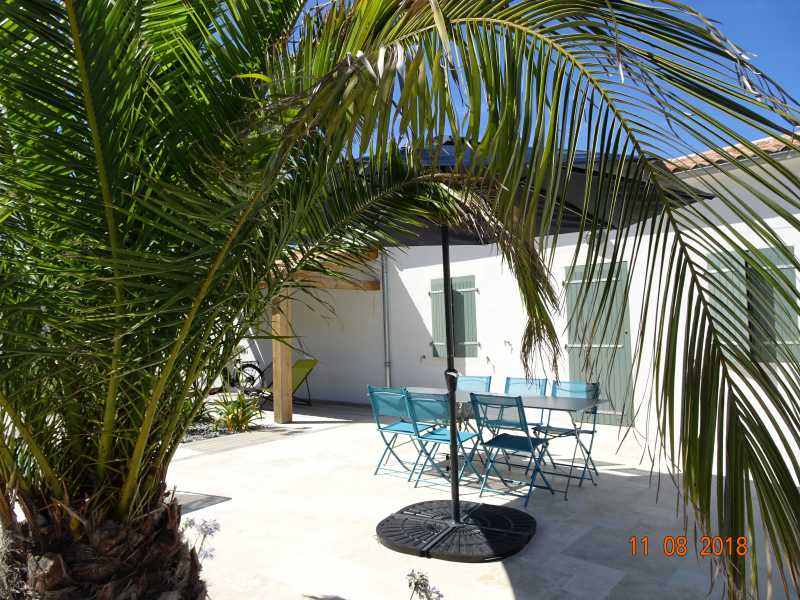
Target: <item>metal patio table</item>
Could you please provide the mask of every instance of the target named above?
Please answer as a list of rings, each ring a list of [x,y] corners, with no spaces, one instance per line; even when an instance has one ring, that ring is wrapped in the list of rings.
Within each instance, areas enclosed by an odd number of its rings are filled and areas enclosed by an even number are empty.
[[[522,403],[525,408],[550,410],[564,412],[574,412],[582,410],[586,410],[603,403],[602,399],[593,399],[531,395],[521,395]],[[411,393],[422,394],[438,394],[447,395],[448,390],[443,388],[419,387],[415,386],[404,388]],[[471,406],[470,391],[456,390],[456,403],[460,406]],[[485,392],[481,392],[481,395],[503,397],[507,397],[510,395]]]
[[[531,409],[573,413],[579,411],[585,411],[608,403],[601,398],[595,399],[533,395],[521,395],[523,408]],[[567,487],[563,489],[546,488],[535,484],[535,487],[554,491],[563,492],[566,501],[571,479],[583,479],[583,475],[579,476],[571,474],[574,467],[574,457],[572,464],[566,463],[556,463],[550,456],[550,461],[556,469],[560,466],[569,467],[570,471],[568,474],[560,471],[542,471],[545,475],[549,475],[567,478]],[[470,392],[456,389],[456,403],[459,415],[466,419],[472,414]],[[425,387],[407,387],[407,392],[419,394],[437,394],[446,395],[448,389]],[[488,396],[509,397],[505,394],[486,393],[480,395]],[[573,420],[577,438],[580,429]]]

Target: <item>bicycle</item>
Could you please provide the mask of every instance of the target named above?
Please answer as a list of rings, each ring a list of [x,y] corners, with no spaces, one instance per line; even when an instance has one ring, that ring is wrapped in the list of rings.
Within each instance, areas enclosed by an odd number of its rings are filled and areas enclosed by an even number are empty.
[[[256,361],[247,361],[240,364],[237,369],[238,381],[245,394],[263,395],[263,389],[272,387],[272,361],[262,369]],[[268,374],[268,379],[264,376]]]

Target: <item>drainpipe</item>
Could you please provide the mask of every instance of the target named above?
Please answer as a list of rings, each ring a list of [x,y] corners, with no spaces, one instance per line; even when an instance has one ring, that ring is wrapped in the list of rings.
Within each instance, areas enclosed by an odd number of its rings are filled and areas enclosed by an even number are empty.
[[[391,367],[390,344],[389,309],[388,284],[389,279],[388,274],[388,262],[385,254],[381,254],[380,263],[381,261],[381,287],[382,309],[383,333],[384,352],[385,384],[386,387],[391,387]]]

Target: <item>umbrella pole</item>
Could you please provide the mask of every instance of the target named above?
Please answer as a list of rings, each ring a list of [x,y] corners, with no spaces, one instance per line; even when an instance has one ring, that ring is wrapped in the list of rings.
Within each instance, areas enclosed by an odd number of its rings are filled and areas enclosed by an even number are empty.
[[[452,286],[450,271],[449,242],[449,225],[441,225],[442,260],[443,266],[443,282],[447,363],[447,369],[445,375],[448,393],[450,444],[450,474],[452,509],[452,518],[454,523],[461,523],[458,479],[459,469],[458,449],[457,438],[458,432],[456,414],[456,399],[455,395],[458,375],[454,365],[454,344],[453,321]]]
[[[458,479],[459,469],[456,406],[457,373],[454,364],[453,310],[449,250],[449,228],[445,224],[441,228],[441,243],[442,247],[447,364],[445,375],[447,385],[450,439],[450,466],[451,500],[450,506],[439,500],[418,502],[408,506],[382,520],[375,529],[381,543],[390,549],[412,555],[461,562],[477,563],[506,558],[522,550],[536,532],[536,520],[526,512],[504,506],[488,505],[465,501],[463,508],[467,517],[466,522],[462,522]]]

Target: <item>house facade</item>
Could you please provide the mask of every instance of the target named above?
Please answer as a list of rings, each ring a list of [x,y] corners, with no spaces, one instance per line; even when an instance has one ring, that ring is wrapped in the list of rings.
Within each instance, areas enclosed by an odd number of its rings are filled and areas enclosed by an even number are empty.
[[[328,306],[303,298],[293,301],[292,322],[298,348],[319,361],[310,379],[311,394],[315,401],[367,403],[366,384],[381,385],[442,387],[445,368],[441,252],[439,247],[394,248],[390,256],[371,265],[382,281],[381,290],[318,290]],[[545,360],[535,366],[535,376],[564,379],[599,379],[603,395],[614,407],[600,419],[606,424],[640,424],[650,411],[636,409],[647,404],[653,380],[642,370],[637,378],[631,373],[645,292],[644,282],[645,252],[636,257],[629,253],[624,268],[633,275],[627,303],[621,289],[612,300],[612,320],[622,323],[622,339],[595,339],[587,343],[577,337],[569,321],[580,317],[573,290],[580,271],[580,253],[576,271],[569,270],[579,242],[578,233],[559,236],[552,269],[553,280],[561,299],[561,311],[554,317],[562,348],[556,371]],[[514,277],[494,245],[478,246],[455,246],[451,248],[451,269],[455,291],[456,367],[464,375],[492,375],[491,392],[502,392],[506,377],[525,374],[520,360],[521,338],[526,318]],[[705,166],[714,156],[676,158],[681,177],[691,186],[705,190],[710,177],[746,195],[747,177],[741,166],[731,162],[714,169]],[[769,223],[785,245],[800,253],[800,232],[774,212],[762,211],[759,216]],[[756,238],[719,199],[706,201],[709,219],[730,223],[755,244]],[[774,140],[757,142],[792,172],[800,175],[800,156]],[[780,330],[781,341],[791,345],[800,342],[800,324],[783,324]],[[259,362],[270,363],[270,344],[252,341],[251,346]],[[583,358],[588,351],[595,359],[595,370],[588,378]],[[651,365],[652,348],[640,347],[642,365]],[[790,265],[780,265],[795,284],[797,275]],[[743,310],[747,310],[746,285],[741,289]],[[601,271],[597,285],[607,276]],[[758,248],[769,255],[771,248]]]

